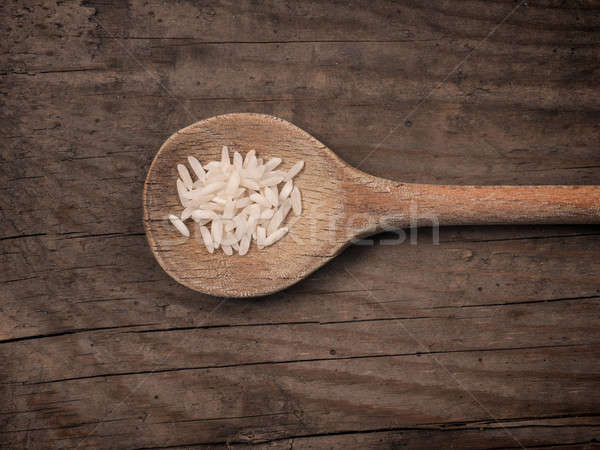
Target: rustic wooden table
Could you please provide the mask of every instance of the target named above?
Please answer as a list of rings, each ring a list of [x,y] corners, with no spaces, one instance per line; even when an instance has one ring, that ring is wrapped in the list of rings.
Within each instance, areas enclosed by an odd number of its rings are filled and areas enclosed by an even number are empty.
[[[592,447],[600,440],[600,226],[468,227],[442,229],[436,246],[430,230],[420,230],[415,244],[354,246],[306,280],[282,293],[260,299],[223,301],[188,290],[172,281],[154,260],[143,233],[141,193],[146,170],[160,145],[172,132],[202,118],[235,111],[261,112],[284,117],[315,135],[353,165],[375,175],[411,182],[475,184],[600,184],[600,11],[593,1],[345,1],[309,2],[106,0],[80,1],[2,1],[0,225],[0,445],[9,448],[124,448],[263,445],[269,448],[453,448]]]

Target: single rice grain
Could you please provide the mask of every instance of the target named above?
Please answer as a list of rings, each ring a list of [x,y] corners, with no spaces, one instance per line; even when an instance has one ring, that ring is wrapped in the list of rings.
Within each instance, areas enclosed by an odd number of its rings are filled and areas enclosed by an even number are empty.
[[[215,248],[218,248],[221,242],[223,234],[223,225],[221,220],[213,220],[211,224],[211,233]]]
[[[247,224],[246,233],[254,233],[256,229],[257,223],[258,222],[256,217],[255,216],[251,216],[248,220]]]
[[[250,235],[246,234],[241,240],[239,244],[239,255],[244,256],[248,251],[250,243]]]
[[[240,176],[238,171],[234,170],[229,179],[226,187],[226,191],[230,194],[236,194],[240,184]]]
[[[278,203],[278,197],[273,188],[269,187],[265,189],[265,195],[264,195],[267,201],[273,206],[277,207]]]
[[[279,200],[282,201],[288,198],[293,188],[293,181],[289,179],[284,185],[279,195]]]
[[[193,208],[189,207],[185,207],[180,216],[182,221],[185,221],[190,218],[192,214]]]
[[[204,182],[206,177],[206,173],[198,159],[193,156],[188,156],[188,161],[192,169],[196,175],[198,179],[198,181],[202,183]]]
[[[257,163],[255,150],[250,150],[246,155],[246,156],[243,163],[243,168],[246,169],[252,169],[256,167]]]
[[[193,181],[186,166],[182,164],[177,164],[177,168],[179,175],[183,182],[185,187],[188,189],[191,189],[193,185]]]
[[[244,208],[252,203],[249,197],[244,197],[239,199],[236,202],[235,207],[239,209]]]
[[[231,163],[229,154],[228,147],[224,145],[222,148],[221,157],[221,167],[224,173],[230,167]]]
[[[226,203],[224,209],[223,216],[221,216],[225,219],[232,219],[234,215],[235,207],[235,203],[230,198]]]
[[[184,207],[188,201],[188,199],[184,196],[188,192],[183,182],[179,177],[176,182],[177,190],[180,202]]]
[[[227,245],[232,246],[235,242],[236,244],[237,240],[232,232],[226,232],[222,239],[221,244],[222,245]]]
[[[236,169],[236,170],[241,171],[243,167],[243,159],[240,153],[236,151],[234,153],[233,160],[233,164]]]
[[[250,195],[250,199],[254,202],[260,205],[265,207],[269,207],[271,203],[267,201],[262,195],[258,193],[253,193],[255,194]]]
[[[282,227],[271,234],[265,239],[264,244],[265,246],[269,246],[280,240],[288,232],[288,228],[286,227]]]
[[[260,187],[257,182],[247,178],[242,178],[240,181],[240,185],[253,190],[258,190],[261,188]]]
[[[304,161],[300,160],[302,161],[297,162],[287,173],[285,177],[286,181],[291,179],[299,173],[302,169],[304,165]]]
[[[212,254],[214,251],[214,247],[212,238],[210,232],[206,226],[201,226],[200,229],[201,235],[203,239],[205,245],[208,251]]]
[[[279,184],[284,180],[281,176],[268,176],[263,178],[262,178],[259,184],[262,187],[267,187]]]
[[[217,218],[218,217],[216,213],[214,211],[210,210],[197,209],[193,211],[192,211],[191,215],[192,219],[196,222],[198,222],[205,219],[209,219],[212,220]]]
[[[264,247],[264,243],[266,238],[266,229],[262,226],[258,226],[256,230],[257,238],[257,245],[260,250]]]
[[[270,219],[273,217],[275,210],[273,209],[266,209],[260,213],[260,219]]]
[[[293,211],[296,216],[300,216],[302,209],[301,195],[299,189],[295,186],[291,194],[291,204]]]
[[[276,168],[281,162],[282,161],[281,158],[271,158],[265,165],[265,169],[266,171],[270,171]]]
[[[182,222],[180,218],[175,215],[171,214],[170,216],[169,214],[169,219],[171,222],[175,227],[183,236],[187,237],[191,236],[189,230],[186,225]]]

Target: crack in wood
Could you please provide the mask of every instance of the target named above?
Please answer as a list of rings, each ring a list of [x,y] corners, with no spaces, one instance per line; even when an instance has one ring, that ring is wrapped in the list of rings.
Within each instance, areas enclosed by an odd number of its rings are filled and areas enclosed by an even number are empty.
[[[28,234],[16,235],[10,236],[0,237],[0,241],[22,239],[34,237],[46,236],[49,234],[47,233],[34,233],[32,234]]]
[[[300,364],[318,362],[332,362],[352,360],[383,358],[391,358],[449,354],[498,352],[505,351],[517,351],[558,348],[595,346],[599,344],[589,343],[584,344],[560,344],[514,347],[483,348],[475,349],[445,350],[388,354],[378,354],[323,358],[312,358],[291,360],[273,361],[264,361],[228,364],[200,366],[136,371],[108,373],[75,377],[71,377],[33,382],[22,382],[21,385],[41,385],[101,378],[158,374],[174,372],[203,370],[226,369],[241,367],[275,365]]]
[[[447,433],[462,431],[471,431],[496,430],[496,427],[479,426],[475,428],[467,426],[448,426],[449,423],[442,422],[422,425],[376,428],[370,429],[346,430],[318,433],[313,433],[290,435],[269,439],[244,439],[210,442],[182,443],[167,446],[153,447],[140,447],[134,450],[166,449],[169,448],[199,446],[202,445],[247,445],[248,443],[257,444],[267,444],[290,440],[319,438],[349,435],[353,435],[404,432],[410,431],[423,432],[429,432],[433,431]],[[594,428],[600,427],[600,424],[588,424],[580,425],[576,424],[554,425],[533,425],[519,425],[502,427],[506,429],[551,428],[563,428],[567,427]],[[496,423],[506,423],[522,421],[522,418],[507,418],[503,419],[499,419]],[[566,417],[595,417],[600,416],[597,414],[585,414],[579,415],[563,416]],[[532,420],[544,420],[548,418],[543,416]],[[521,447],[501,447],[506,449],[515,448],[523,448]],[[529,446],[526,448],[536,448],[539,446]],[[588,442],[594,442],[596,439],[592,439]],[[550,444],[546,446],[551,446],[556,444]],[[471,423],[479,423],[475,421]],[[464,422],[467,424],[472,422]]]
[[[496,307],[500,306],[523,305],[530,304],[547,303],[569,301],[574,301],[596,299],[600,298],[600,296],[596,295],[590,296],[567,297],[549,299],[533,300],[529,300],[510,302],[493,303],[483,304],[458,305],[454,306],[434,306],[426,309],[454,309],[473,308]]]
[[[100,327],[94,328],[87,328],[71,329],[53,333],[19,337],[0,340],[0,344],[5,344],[24,341],[42,339],[62,336],[81,333],[91,332],[107,330],[112,330],[124,328],[137,327],[155,325],[155,323],[144,323],[142,324],[123,325],[117,326]]]

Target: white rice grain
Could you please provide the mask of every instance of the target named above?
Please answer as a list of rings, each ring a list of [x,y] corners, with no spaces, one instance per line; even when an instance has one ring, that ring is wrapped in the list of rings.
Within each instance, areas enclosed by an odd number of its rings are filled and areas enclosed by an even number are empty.
[[[193,184],[193,181],[186,166],[182,164],[178,164],[177,167],[178,173],[184,184],[184,185],[187,189],[191,189]]]
[[[209,172],[215,170],[220,170],[221,166],[221,162],[219,161],[211,161],[204,166],[208,173]]]
[[[183,236],[187,237],[191,236],[189,230],[185,224],[180,220],[180,218],[175,215],[171,214],[170,216],[169,214],[169,219],[171,222],[175,227]]]
[[[287,173],[285,177],[286,180],[290,180],[294,177],[301,171],[304,166],[304,161],[302,160],[298,162],[287,172]]]
[[[281,162],[282,161],[281,158],[271,158],[265,165],[265,169],[266,171],[270,171],[276,168]]]
[[[192,208],[188,206],[182,212],[180,217],[181,219],[181,221],[185,221],[190,218],[192,214],[193,208]]]
[[[236,201],[235,207],[239,209],[240,208],[244,208],[252,203],[249,197],[243,197],[245,198],[241,198]]]
[[[211,201],[218,205],[220,205],[223,210],[227,202],[227,199],[219,196],[214,196]]]
[[[257,237],[257,245],[259,249],[265,248],[264,247],[264,243],[266,239],[266,230],[263,226],[258,226],[256,231]]]
[[[250,243],[250,235],[246,234],[241,240],[239,244],[239,255],[244,256],[248,251]]]
[[[203,188],[199,190],[188,191],[184,195],[184,197],[192,200],[195,199],[204,197],[209,195],[220,190],[225,186],[225,182],[215,182],[207,185]]]
[[[235,236],[238,243],[241,239],[246,233],[248,229],[248,223],[244,217],[240,215],[239,215],[234,218],[235,230]]]
[[[205,181],[204,185],[207,185],[211,183],[218,182],[226,182],[227,180],[226,176],[220,168],[207,172],[205,179]]]
[[[263,187],[267,187],[279,184],[283,181],[283,178],[279,176],[268,176],[260,180],[259,185]]]
[[[260,218],[261,219],[270,219],[273,217],[275,210],[273,209],[266,209],[261,213]]]
[[[246,233],[255,233],[256,228],[258,220],[257,219],[255,216],[251,216],[248,220],[247,224]]]
[[[201,226],[200,229],[201,235],[203,239],[205,245],[208,251],[212,254],[214,251],[214,247],[210,231],[208,229],[206,226]]]
[[[294,214],[294,215],[298,216],[301,214],[302,208],[301,195],[299,189],[295,186],[291,194],[291,204]]]
[[[250,150],[246,155],[246,156],[243,163],[243,167],[244,169],[257,167],[256,166],[256,159],[255,150]]]
[[[271,203],[267,201],[262,195],[258,193],[253,193],[255,194],[250,195],[250,199],[254,202],[260,205],[265,207],[269,207]]]
[[[237,240],[235,236],[232,232],[227,232],[222,239],[221,244],[222,245],[227,245],[232,246],[235,242],[236,244]]]
[[[269,246],[280,240],[288,232],[288,228],[287,227],[283,227],[278,229],[271,234],[264,240],[264,244],[265,246]]]
[[[229,154],[228,147],[224,145],[222,148],[221,157],[221,167],[224,173],[230,167],[231,163]]]
[[[273,192],[274,196],[273,197],[273,205],[276,209],[279,205],[279,189],[277,185],[273,186],[270,187],[270,188]]]
[[[279,195],[279,199],[282,201],[286,199],[290,194],[293,188],[293,181],[289,179],[284,185]]]
[[[193,211],[192,211],[191,215],[192,219],[196,222],[207,219],[214,220],[212,219],[217,219],[217,215],[214,211],[210,210],[207,210],[197,209]]]
[[[290,199],[286,199],[275,213],[271,219],[267,227],[267,233],[270,235],[278,229],[285,219],[291,208],[291,204]]]
[[[188,156],[188,161],[192,169],[196,175],[198,179],[198,181],[203,183],[204,182],[206,177],[206,173],[198,159],[193,156]]]
[[[223,210],[223,205],[220,205],[213,202],[207,202],[198,205],[199,208],[197,209],[206,209],[215,211],[219,210],[219,211]]]
[[[238,171],[234,170],[231,175],[229,179],[226,187],[226,191],[231,194],[237,193],[240,183],[240,176]]]
[[[252,190],[258,190],[261,188],[260,187],[256,181],[246,178],[242,178],[240,181],[240,185]]]
[[[230,199],[226,202],[224,209],[223,216],[221,216],[225,219],[232,219],[234,215],[235,205],[234,201]]]
[[[286,199],[282,204],[280,208],[282,211],[282,220],[284,221],[289,213],[292,207],[290,199]]]
[[[183,182],[180,178],[178,178],[176,183],[178,195],[181,203],[183,206],[188,199],[184,195],[188,192]]]
[[[241,171],[243,167],[243,159],[240,153],[236,151],[234,153],[233,160],[233,164],[235,168],[237,171]]]
[[[275,189],[269,187],[265,189],[265,195],[264,195],[266,199],[272,206],[277,207],[278,203],[278,197],[276,193],[275,194]]]
[[[218,248],[221,242],[223,234],[223,228],[222,221],[220,220],[213,220],[211,224],[211,234],[215,249],[216,248]]]

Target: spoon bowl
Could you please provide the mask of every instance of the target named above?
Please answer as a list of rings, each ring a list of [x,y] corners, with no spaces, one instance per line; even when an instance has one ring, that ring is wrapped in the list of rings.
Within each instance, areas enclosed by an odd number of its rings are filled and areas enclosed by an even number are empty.
[[[180,283],[195,290],[218,296],[241,297],[264,295],[280,290],[297,282],[324,264],[343,248],[346,242],[330,232],[329,218],[341,217],[343,210],[343,187],[339,180],[345,164],[328,148],[310,135],[285,120],[258,114],[229,114],[200,121],[177,132],[166,141],[157,154],[148,172],[144,192],[144,222],[148,240],[159,263],[167,273]],[[247,255],[228,256],[219,250],[212,254],[207,252],[197,226],[192,222],[189,239],[179,235],[165,218],[172,212],[179,214],[181,209],[175,185],[177,176],[176,164],[186,161],[187,155],[194,155],[202,162],[220,159],[222,145],[244,154],[253,148],[264,161],[276,156],[283,160],[281,168],[287,171],[296,161],[305,160],[305,167],[293,180],[302,193],[303,213],[299,216],[289,215],[287,221],[290,230],[287,236],[274,245],[259,250],[254,241]]]
[[[549,223],[597,223],[600,217],[600,186],[446,186],[400,183],[372,176],[351,167],[341,160],[333,151],[306,132],[283,119],[261,114],[239,113],[218,116],[203,120],[180,130],[167,139],[156,155],[147,174],[143,194],[143,221],[148,241],[159,264],[176,281],[194,290],[221,297],[250,297],[274,293],[298,282],[333,258],[355,239],[386,229],[411,226]],[[181,236],[167,220],[168,214],[181,212],[175,181],[178,176],[176,166],[190,155],[196,156],[202,163],[220,159],[222,145],[244,154],[253,148],[265,161],[272,157],[280,157],[283,161],[281,168],[286,170],[299,160],[305,160],[305,167],[293,180],[302,193],[302,215],[287,217],[289,233],[274,245],[260,250],[253,241],[248,254],[228,256],[219,250],[210,255],[205,247],[198,228],[192,223],[190,239]]]

